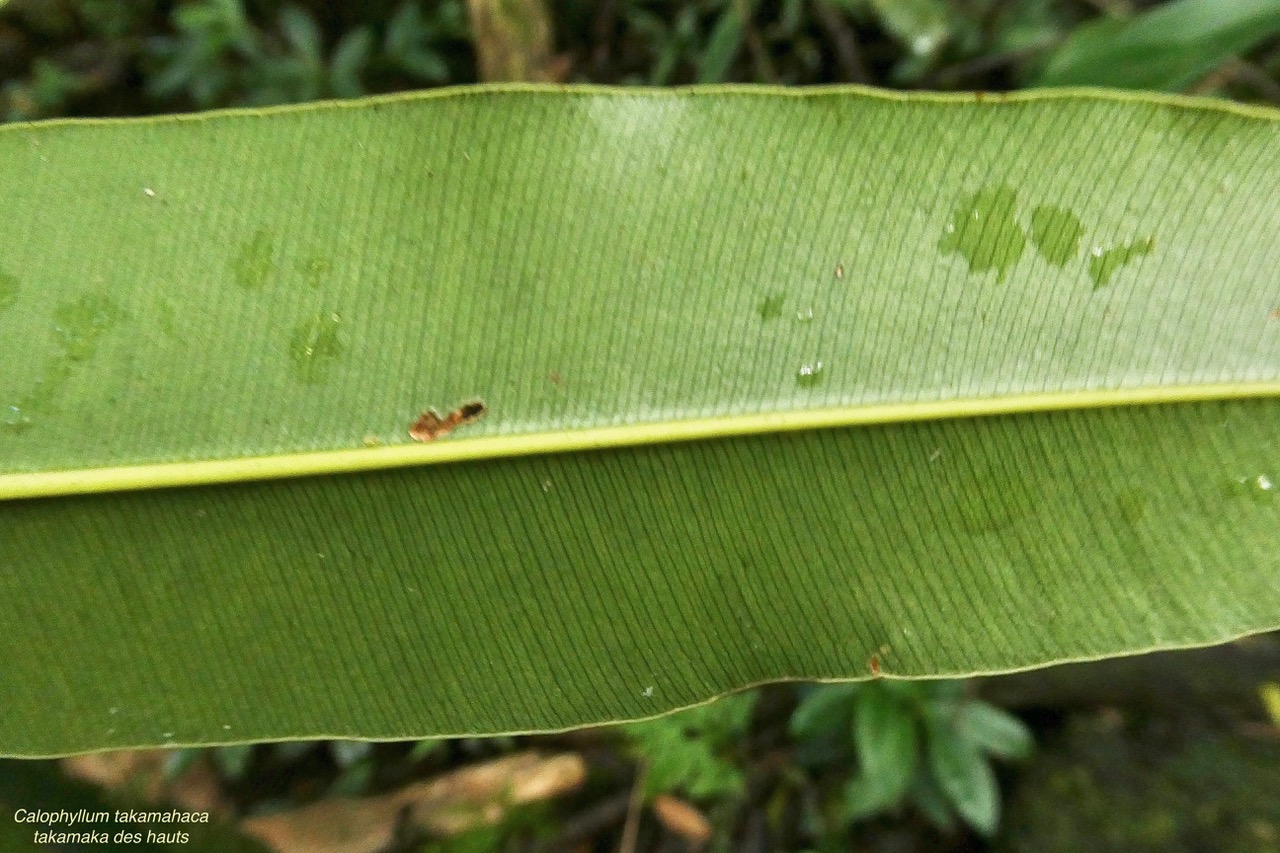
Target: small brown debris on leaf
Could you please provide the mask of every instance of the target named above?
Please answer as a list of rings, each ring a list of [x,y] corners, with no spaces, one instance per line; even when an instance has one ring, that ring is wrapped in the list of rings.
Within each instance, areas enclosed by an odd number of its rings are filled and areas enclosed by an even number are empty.
[[[835,279],[843,279],[845,271],[843,263],[838,263],[835,268]]]
[[[473,401],[465,404],[457,410],[461,423],[469,423],[482,416],[485,412],[485,408],[484,404],[477,401]]]
[[[708,819],[692,804],[672,796],[663,794],[656,797],[652,803],[653,813],[666,829],[683,838],[693,848],[699,848],[711,839],[712,827]]]
[[[428,410],[421,414],[410,428],[410,436],[417,441],[425,442],[430,441],[448,432],[450,427],[446,426],[444,420],[433,410]]]
[[[430,409],[422,413],[410,428],[409,434],[415,441],[428,442],[444,436],[459,426],[475,422],[487,412],[487,408],[483,402],[476,400],[464,404],[443,417]]]
[[[881,672],[879,655],[873,654],[869,659],[868,663],[872,676],[879,676]]]

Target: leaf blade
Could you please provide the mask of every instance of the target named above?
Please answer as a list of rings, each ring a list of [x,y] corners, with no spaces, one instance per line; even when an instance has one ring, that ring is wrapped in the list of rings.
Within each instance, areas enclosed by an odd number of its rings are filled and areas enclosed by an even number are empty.
[[[118,746],[326,737],[423,737],[554,728],[645,717],[766,679],[865,677],[871,655],[896,676],[952,676],[1216,641],[1275,627],[1277,348],[1269,270],[1279,266],[1275,113],[1174,100],[1079,93],[992,101],[731,89],[651,93],[511,88],[185,118],[0,127],[0,195],[21,215],[0,219],[5,308],[0,313],[0,407],[23,404],[1,427],[1,642],[15,713],[0,722],[0,750],[32,756]],[[426,408],[448,411],[481,397],[490,415],[435,442],[411,446],[405,432]],[[1267,399],[1079,409],[1140,400],[1151,388],[1164,395],[1251,393]],[[1147,238],[1157,242],[1094,286],[1089,259]],[[1065,411],[946,420],[1052,397]],[[1085,144],[1105,133],[1130,135],[1134,154],[1116,159]],[[798,144],[760,148],[739,129],[755,120]],[[983,235],[1021,233],[1021,251],[987,251]],[[89,494],[193,481],[212,486]],[[973,212],[998,220],[990,231],[966,224]],[[678,220],[684,227],[657,243],[647,236]],[[322,470],[345,475],[267,481]],[[260,702],[287,683],[289,701]],[[18,720],[49,719],[37,733]]]

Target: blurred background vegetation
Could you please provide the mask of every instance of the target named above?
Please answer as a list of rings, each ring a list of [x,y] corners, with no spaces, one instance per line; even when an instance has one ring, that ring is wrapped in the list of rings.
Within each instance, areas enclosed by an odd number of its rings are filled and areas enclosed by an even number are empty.
[[[762,687],[660,720],[553,735],[388,743],[317,741],[191,749],[123,751],[56,761],[0,761],[0,850],[80,850],[76,845],[34,844],[35,827],[10,820],[14,809],[178,806],[215,816],[189,842],[132,844],[129,849],[337,851],[918,851],[1280,851],[1280,640],[1272,634],[1206,650],[1150,655],[985,679]],[[1003,91],[1045,85],[1089,85],[1178,92],[1280,106],[1280,0],[592,0],[14,0],[0,9],[0,119],[13,122],[72,116],[125,116],[295,102],[497,80],[643,85],[743,82],[797,85],[850,82],[903,89]]]
[[[1097,85],[1185,92],[1280,104],[1280,4],[1269,0],[1185,0],[1166,4],[1124,0],[532,0],[294,0],[12,0],[0,15],[0,113],[8,122],[60,116],[134,115],[336,98],[496,79],[527,79],[631,85],[668,85],[733,81],[795,85],[854,82],[897,88],[999,91],[1038,85]]]

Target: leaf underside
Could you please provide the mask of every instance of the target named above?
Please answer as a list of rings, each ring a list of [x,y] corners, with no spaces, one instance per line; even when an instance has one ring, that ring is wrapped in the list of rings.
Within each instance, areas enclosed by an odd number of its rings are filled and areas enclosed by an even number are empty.
[[[1279,625],[1280,442],[1280,325],[1273,269],[1280,268],[1280,126],[1274,113],[1086,92],[992,100],[878,96],[858,89],[634,91],[486,88],[351,104],[127,122],[62,122],[0,130],[0,388],[0,597],[0,654],[7,680],[0,753],[43,755],[119,746],[332,736],[386,738],[554,729],[652,715],[762,680],[869,675],[933,676],[987,672],[1227,639]],[[1113,404],[1153,388],[1204,396],[1245,387],[1260,398],[917,421],[515,457],[492,441],[493,459],[314,477],[171,489],[38,498],[42,476],[145,465],[186,475],[211,462],[368,449],[371,469],[421,415],[483,400],[487,413],[421,450],[468,438],[534,441],[594,429],[902,404],[1108,394]]]

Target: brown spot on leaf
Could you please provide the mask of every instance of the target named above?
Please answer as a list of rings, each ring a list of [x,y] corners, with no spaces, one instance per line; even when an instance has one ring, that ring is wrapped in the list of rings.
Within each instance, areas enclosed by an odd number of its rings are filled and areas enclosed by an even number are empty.
[[[843,279],[845,271],[842,263],[836,265],[835,272],[835,279]]]
[[[476,401],[461,406],[457,411],[461,423],[469,423],[482,416],[485,412],[485,408],[484,404]]]
[[[443,417],[430,409],[422,413],[410,428],[409,433],[412,438],[421,442],[428,442],[446,435],[457,427],[474,422],[482,417],[487,411],[486,405],[477,399],[464,404]]]
[[[410,436],[415,440],[424,442],[433,440],[448,432],[449,428],[433,409],[422,413],[410,428]]]

